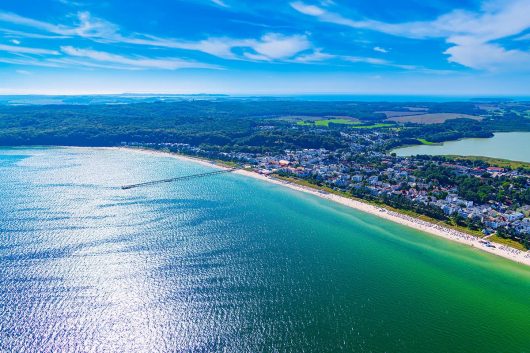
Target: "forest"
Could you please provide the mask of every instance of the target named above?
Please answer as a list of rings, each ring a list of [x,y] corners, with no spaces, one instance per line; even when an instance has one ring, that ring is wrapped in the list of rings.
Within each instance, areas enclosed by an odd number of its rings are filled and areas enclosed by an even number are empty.
[[[312,117],[343,116],[355,118],[364,126],[385,129],[395,129],[398,125],[385,123],[386,116],[380,111],[408,111],[412,109],[422,109],[429,112],[456,112],[464,114],[486,114],[473,102],[453,103],[433,103],[343,102],[284,100],[238,99],[191,100],[180,101],[121,104],[0,105],[0,145],[63,145],[86,146],[113,146],[123,142],[160,143],[167,142],[186,143],[220,151],[266,152],[292,148],[321,148],[334,149],[342,147],[338,134],[348,126],[334,124],[318,129],[296,126],[285,117]],[[530,120],[510,113],[481,121],[466,119],[450,120],[442,124],[422,125],[406,123],[397,129],[395,138],[387,143],[389,148],[405,144],[419,143],[418,137],[435,143],[465,137],[490,137],[494,131],[503,131],[513,129],[530,131]]]

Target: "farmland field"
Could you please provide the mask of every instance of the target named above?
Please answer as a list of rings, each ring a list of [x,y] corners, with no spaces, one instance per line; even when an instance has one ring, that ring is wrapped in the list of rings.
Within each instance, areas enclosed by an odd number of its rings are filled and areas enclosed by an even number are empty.
[[[383,114],[388,118],[401,117],[405,116],[409,116],[421,114],[424,114],[424,112],[420,111],[377,111],[373,113]]]
[[[297,122],[297,125],[304,126],[320,126],[329,127],[329,123],[333,124],[352,125],[361,123],[358,120],[350,118],[334,118],[332,119],[322,119],[311,121],[306,120]]]
[[[358,125],[352,126],[352,128],[357,129],[370,129],[383,128],[392,127],[396,126],[394,124],[384,123],[377,123],[379,124],[365,125]]]
[[[470,119],[479,121],[483,119],[482,117],[474,115],[453,113],[433,113],[429,114],[421,114],[402,116],[397,116],[387,119],[387,121],[392,121],[400,123],[405,123],[428,124],[440,124],[446,122],[447,120],[462,119]]]

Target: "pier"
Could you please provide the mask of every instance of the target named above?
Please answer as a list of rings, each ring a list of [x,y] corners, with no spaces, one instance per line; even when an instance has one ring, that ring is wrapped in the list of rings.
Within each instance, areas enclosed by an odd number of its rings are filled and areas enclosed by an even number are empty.
[[[226,173],[230,173],[238,169],[236,168],[229,168],[231,169],[218,170],[216,171],[190,175],[172,178],[152,181],[134,184],[125,185],[120,188],[124,190],[131,189],[141,187],[154,185],[163,183],[167,183],[180,181],[192,179],[206,177]]]

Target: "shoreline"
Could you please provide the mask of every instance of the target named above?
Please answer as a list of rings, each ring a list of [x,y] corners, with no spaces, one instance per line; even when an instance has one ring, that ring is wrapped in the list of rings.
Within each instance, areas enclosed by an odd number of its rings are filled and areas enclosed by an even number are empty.
[[[446,227],[397,212],[356,200],[323,191],[272,177],[265,176],[252,171],[238,169],[232,173],[243,176],[286,187],[290,189],[309,194],[334,202],[359,211],[377,216],[401,225],[418,230],[455,242],[466,245],[485,252],[505,258],[524,265],[530,266],[530,251],[522,251],[499,243],[491,242],[496,248],[488,247],[481,243],[480,238]],[[121,150],[168,157],[185,160],[206,166],[227,169],[227,167],[214,162],[199,158],[168,152],[137,148],[123,147],[109,147],[105,149]]]

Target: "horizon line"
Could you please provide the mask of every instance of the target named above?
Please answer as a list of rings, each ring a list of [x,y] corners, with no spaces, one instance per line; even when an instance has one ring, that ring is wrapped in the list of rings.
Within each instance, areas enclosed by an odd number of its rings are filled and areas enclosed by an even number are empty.
[[[480,94],[449,94],[427,93],[355,93],[341,92],[331,93],[327,92],[299,93],[255,93],[251,92],[247,93],[215,93],[197,92],[193,93],[173,92],[88,92],[62,93],[20,92],[12,93],[0,93],[0,97],[11,96],[102,96],[123,96],[128,95],[167,96],[213,96],[236,97],[282,97],[327,96],[331,97],[338,96],[367,96],[410,97],[451,97],[474,98],[530,98],[530,92],[525,94],[518,93],[508,94],[504,93]]]

